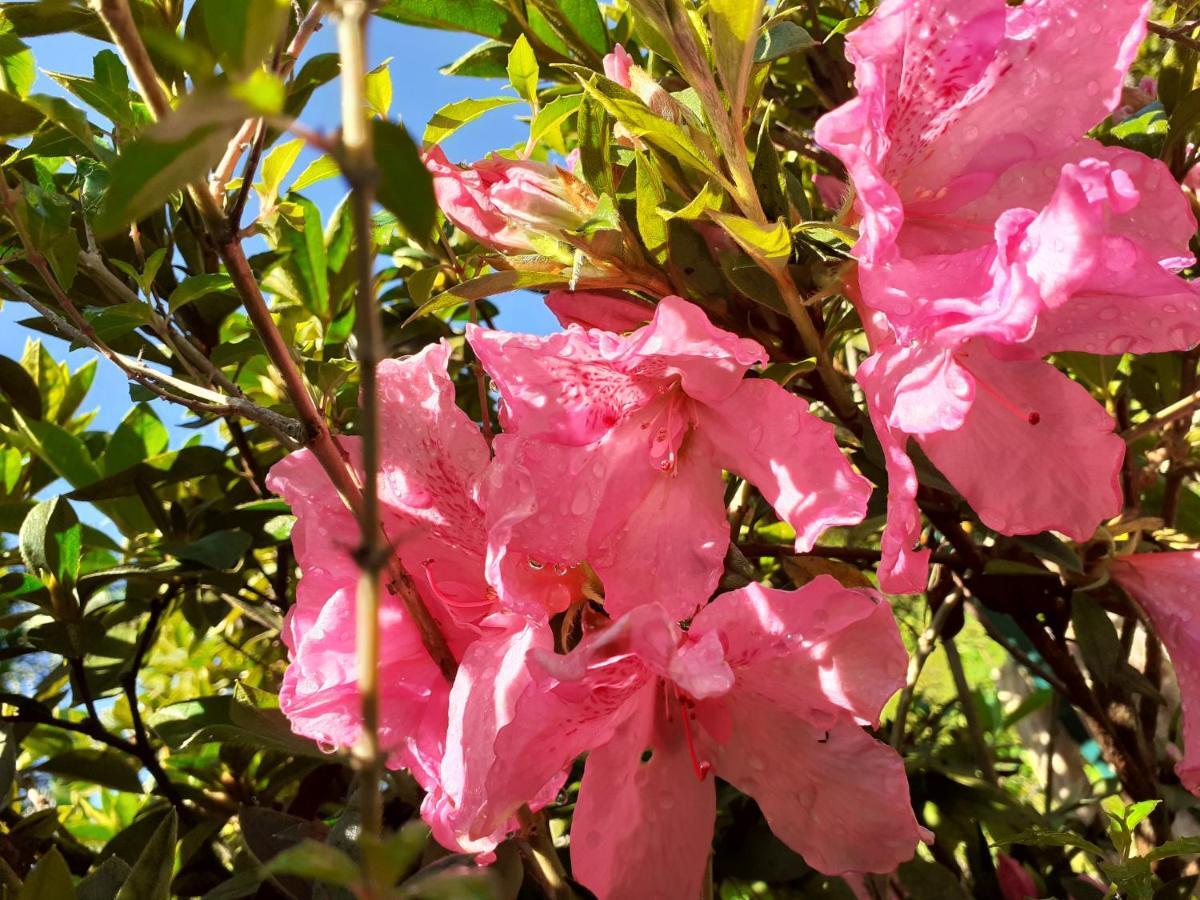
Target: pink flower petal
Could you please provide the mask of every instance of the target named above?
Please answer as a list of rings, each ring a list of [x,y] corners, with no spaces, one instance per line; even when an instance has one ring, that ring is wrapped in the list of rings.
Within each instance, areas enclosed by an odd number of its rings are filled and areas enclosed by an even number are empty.
[[[1124,556],[1112,560],[1109,570],[1112,576],[1144,610],[1166,648],[1178,680],[1183,708],[1183,758],[1176,767],[1177,774],[1186,789],[1200,797],[1200,709],[1195,702],[1200,695],[1200,623],[1197,619],[1196,600],[1200,593],[1200,551],[1182,551]]]
[[[1030,534],[1053,528],[1079,541],[1089,539],[1101,521],[1120,512],[1122,502],[1118,474],[1126,450],[1110,416],[1085,389],[1045,362],[999,361],[982,347],[959,351],[958,361],[976,377],[976,399],[960,429],[917,437],[923,450],[990,528],[1006,534]]]
[[[651,694],[640,698],[638,710],[619,727],[611,740],[588,755],[571,829],[571,864],[576,879],[602,900],[646,899],[668,900],[699,896],[711,843],[716,810],[714,780],[696,778],[681,728],[655,726],[662,705]],[[644,752],[649,749],[652,755],[643,763]]]
[[[550,291],[544,302],[565,329],[573,324],[586,328],[594,328],[619,334],[634,331],[647,323],[654,312],[651,307],[624,294],[580,291],[559,291]]]
[[[806,402],[768,379],[744,380],[732,396],[724,402],[701,409],[698,434],[711,445],[718,464],[754,484],[779,515],[796,530],[796,547],[801,553],[812,548],[820,534],[832,526],[855,524],[862,520],[871,491],[868,481],[853,471],[837,445],[832,426],[809,413]]]
[[[924,834],[912,811],[903,761],[893,749],[869,736],[847,714],[820,727],[782,710],[754,692],[738,692],[726,703],[733,723],[728,740],[711,746],[717,774],[757,801],[773,832],[816,869],[830,875],[848,872],[888,872],[911,858]]]
[[[776,705],[777,710],[809,720],[814,725],[825,723],[847,711],[863,724],[875,724],[885,703],[903,685],[907,666],[907,653],[888,604],[874,591],[845,588],[830,576],[820,576],[798,590],[789,591],[766,588],[756,584],[720,596],[697,615],[688,633],[690,639],[718,634],[725,649],[724,659],[735,672],[737,692],[750,691]]]

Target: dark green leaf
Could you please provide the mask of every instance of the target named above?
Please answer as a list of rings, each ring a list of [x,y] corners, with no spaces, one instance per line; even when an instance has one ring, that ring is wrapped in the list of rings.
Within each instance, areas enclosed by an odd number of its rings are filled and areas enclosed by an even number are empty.
[[[252,539],[246,532],[234,530],[223,530],[210,533],[186,545],[170,544],[164,545],[164,550],[180,559],[198,563],[214,570],[226,570],[234,568],[250,547]]]
[[[17,900],[70,900],[76,896],[72,878],[66,863],[57,847],[51,847],[36,864],[25,879],[20,892],[17,896]]]
[[[128,877],[131,871],[129,864],[119,857],[111,856],[93,868],[77,887],[77,900],[113,900]]]
[[[168,299],[169,311],[174,312],[186,305],[210,294],[226,292],[232,290],[232,282],[228,275],[219,273],[188,276],[183,279],[171,293]]]
[[[787,19],[782,19],[767,26],[760,35],[755,51],[754,61],[761,64],[807,50],[818,44],[803,27]]]
[[[1115,672],[1124,657],[1119,636],[1107,612],[1097,604],[1077,592],[1072,601],[1071,618],[1076,642],[1088,670],[1095,679],[1107,683]]]
[[[128,878],[117,895],[116,900],[169,900],[171,878],[174,866],[177,829],[177,818],[175,810],[171,808],[150,838],[134,864]]]
[[[502,78],[506,76],[506,68],[509,46],[500,42],[488,40],[469,50],[455,61],[441,68],[442,74],[469,77]]]
[[[576,37],[581,44],[599,57],[609,52],[610,44],[600,4],[592,0],[532,0],[536,6],[559,33],[569,40],[572,34]]]
[[[397,220],[414,239],[423,240],[432,232],[436,222],[436,202],[434,198],[431,176],[422,161],[416,145],[403,126],[377,119],[374,123],[374,151],[379,174],[377,196],[381,205],[395,216]]]
[[[376,12],[381,17],[404,23],[456,31],[465,31],[511,43],[521,32],[519,25],[504,5],[491,0],[386,0]]]
[[[315,204],[303,197],[294,194],[292,200],[301,212],[302,220],[299,229],[281,223],[280,249],[287,253],[282,267],[295,283],[297,296],[310,311],[323,318],[329,315],[329,283],[325,241],[321,213]]]
[[[59,777],[66,781],[98,784],[115,790],[133,793],[142,793],[143,789],[137,772],[125,754],[113,749],[76,749],[59,754],[38,765],[36,769]]]
[[[45,119],[44,115],[35,107],[23,101],[15,95],[4,91],[0,91],[0,138],[6,138],[23,136],[31,133],[37,129]]]
[[[276,875],[291,875],[324,883],[347,887],[356,883],[359,877],[358,866],[348,855],[328,845],[309,839],[285,850],[273,857],[267,864],[268,871]]]
[[[552,286],[567,283],[567,276],[553,273],[508,270],[484,275],[463,283],[430,299],[413,313],[405,324],[432,313],[443,311],[473,300],[478,300],[512,290]]]
[[[40,420],[43,414],[41,397],[36,383],[21,365],[8,357],[0,356],[0,392],[26,420]]]

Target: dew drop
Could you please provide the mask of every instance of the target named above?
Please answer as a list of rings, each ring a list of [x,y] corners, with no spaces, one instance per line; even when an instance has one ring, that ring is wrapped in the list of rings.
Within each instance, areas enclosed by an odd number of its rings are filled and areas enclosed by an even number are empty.
[[[532,558],[528,559],[528,565],[530,569],[537,571],[544,569],[544,563],[543,563]]]
[[[1108,342],[1107,349],[1108,354],[1122,354],[1127,352],[1134,346],[1135,342],[1132,337],[1122,335],[1115,337]]]
[[[592,496],[589,488],[586,486],[575,493],[570,505],[570,511],[572,515],[580,516],[586,513],[592,507]]]
[[[1098,314],[1098,318],[1103,321],[1114,321],[1120,316],[1120,310],[1114,306],[1109,306],[1100,310]]]

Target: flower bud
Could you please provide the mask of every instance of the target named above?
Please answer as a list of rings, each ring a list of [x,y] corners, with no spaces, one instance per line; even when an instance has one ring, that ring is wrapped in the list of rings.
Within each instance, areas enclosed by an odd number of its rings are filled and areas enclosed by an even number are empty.
[[[426,153],[425,164],[433,176],[435,196],[441,209],[457,226],[485,245],[501,251],[533,252],[538,235],[555,238],[584,224],[595,213],[596,201],[588,186],[568,171],[554,165],[526,160],[510,160],[495,155],[464,168],[451,164],[439,146]]]

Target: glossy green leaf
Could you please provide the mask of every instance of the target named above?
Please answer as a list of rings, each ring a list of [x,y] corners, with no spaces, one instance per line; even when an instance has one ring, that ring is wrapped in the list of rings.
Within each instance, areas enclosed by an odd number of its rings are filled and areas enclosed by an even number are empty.
[[[375,121],[373,131],[375,159],[379,174],[377,198],[382,206],[394,215],[403,228],[416,239],[421,240],[431,233],[436,222],[436,206],[431,177],[422,160],[416,144],[402,125],[384,121]]]
[[[71,504],[63,498],[55,497],[39,503],[29,512],[21,526],[19,540],[21,557],[26,567],[34,573],[51,575],[60,582],[72,584],[78,576],[82,552],[82,527]]]
[[[768,25],[760,34],[754,53],[754,62],[761,64],[802,52],[818,45],[806,29],[788,19],[782,19]]]
[[[499,40],[512,41],[520,34],[520,27],[505,4],[490,0],[385,0],[376,12],[379,16],[403,23],[456,31],[464,31]]]
[[[509,54],[506,68],[510,84],[521,98],[532,104],[536,104],[540,71],[536,57],[527,38],[522,34],[514,44]]]
[[[488,99],[467,99],[449,104],[438,110],[430,120],[423,135],[423,144],[426,149],[438,144],[469,122],[489,111],[518,102],[512,98],[490,98]]]
[[[168,299],[168,308],[172,313],[184,306],[211,294],[232,291],[232,282],[228,275],[219,273],[188,276],[183,279],[170,295]]]

